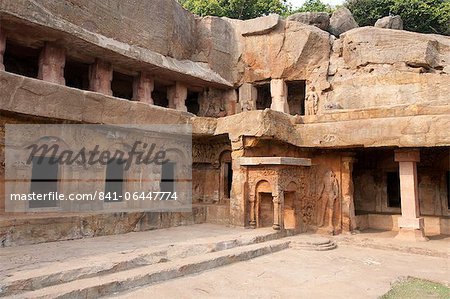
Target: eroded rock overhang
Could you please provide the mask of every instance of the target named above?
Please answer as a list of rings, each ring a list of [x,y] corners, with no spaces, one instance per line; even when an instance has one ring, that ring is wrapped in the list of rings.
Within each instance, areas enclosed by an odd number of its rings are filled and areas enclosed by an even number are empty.
[[[25,44],[39,46],[45,42],[51,42],[67,49],[67,55],[84,61],[88,61],[100,56],[103,60],[114,61],[114,68],[129,74],[132,69],[150,72],[153,76],[187,83],[194,86],[227,89],[232,87],[233,85],[217,73],[210,69],[206,63],[194,62],[187,59],[178,59],[164,55],[140,46],[129,44],[92,32],[52,15],[39,15],[33,14],[21,15],[19,10],[15,11],[8,6],[0,6],[0,16],[2,20],[2,25],[9,39],[13,39]]]
[[[349,110],[317,116],[304,117],[292,116],[283,113],[270,110],[245,112],[224,118],[217,119],[194,117],[192,121],[194,134],[210,136],[228,134],[231,141],[236,141],[243,137],[249,140],[254,139],[272,139],[303,148],[320,148],[327,149],[375,147],[423,147],[450,146],[450,106],[445,104],[431,106],[424,104],[409,106],[403,105],[365,110]]]

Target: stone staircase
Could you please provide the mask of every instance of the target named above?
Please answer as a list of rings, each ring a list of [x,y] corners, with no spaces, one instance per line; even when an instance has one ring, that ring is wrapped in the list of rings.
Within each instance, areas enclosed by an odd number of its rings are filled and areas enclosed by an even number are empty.
[[[14,298],[94,298],[111,295],[145,285],[158,283],[183,276],[197,273],[218,267],[250,259],[290,248],[309,250],[327,250],[335,248],[335,244],[324,238],[316,238],[302,235],[292,236],[287,232],[264,231],[262,234],[255,230],[234,238],[219,237],[206,239],[148,248],[140,248],[127,251],[107,253],[78,260],[74,259],[47,264],[41,268],[37,267],[33,269],[19,271],[4,278],[0,284],[0,296]]]

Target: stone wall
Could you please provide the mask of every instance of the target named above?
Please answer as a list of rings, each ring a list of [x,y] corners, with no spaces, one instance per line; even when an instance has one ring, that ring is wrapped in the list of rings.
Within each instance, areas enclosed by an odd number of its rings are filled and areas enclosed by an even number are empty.
[[[193,188],[193,195],[192,193],[194,203],[214,203],[219,201],[219,193],[220,169],[219,167],[215,167],[211,164],[203,163],[195,163],[192,168]]]
[[[84,214],[68,214],[63,216],[54,214],[40,214],[36,215],[30,214],[15,214],[14,217],[3,217],[0,220],[0,247],[6,247],[33,244],[45,242],[60,241],[94,237],[157,229],[185,225],[205,223],[206,219],[206,207],[194,207],[192,212],[146,212],[124,213]]]
[[[207,204],[223,202],[224,196],[224,185],[225,181],[224,174],[224,167],[226,167],[225,162],[231,162],[230,152],[231,148],[230,142],[227,136],[219,136],[212,138],[194,138],[193,143],[193,165],[192,169],[193,189],[193,202]]]
[[[398,221],[401,215],[397,214],[362,214],[356,216],[357,226],[358,229],[362,230],[371,228],[371,229],[399,231]],[[450,235],[450,218],[433,216],[423,216],[424,222],[424,230],[426,235]]]

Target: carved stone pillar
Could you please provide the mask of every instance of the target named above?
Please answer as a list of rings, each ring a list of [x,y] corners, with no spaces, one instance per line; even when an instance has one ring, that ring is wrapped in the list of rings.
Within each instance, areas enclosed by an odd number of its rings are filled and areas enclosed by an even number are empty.
[[[250,214],[249,224],[251,228],[256,228],[256,213],[255,209],[256,197],[258,195],[254,194],[250,194],[249,199],[249,216]]]
[[[275,230],[280,230],[281,228],[280,222],[281,223],[280,217],[281,213],[280,212],[281,206],[281,202],[282,198],[279,198],[283,196],[281,192],[280,195],[273,196],[273,204],[274,208],[273,213],[274,211],[273,219],[274,217],[273,222],[274,222],[272,228]]]
[[[3,64],[3,59],[6,47],[6,35],[0,24],[0,71],[4,71],[5,69],[4,62]]]
[[[65,85],[64,71],[66,56],[66,52],[64,48],[58,47],[47,42],[44,46],[40,53],[39,62],[39,67],[38,78],[44,81],[50,82],[62,85]]]
[[[257,89],[251,84],[249,83],[245,83],[240,86],[239,91],[239,98],[240,110],[243,111],[247,111],[256,110],[257,93]]]
[[[272,100],[271,109],[273,110],[282,112],[289,113],[289,108],[287,100],[287,92],[288,94],[287,86],[283,79],[272,79],[270,85],[271,94]]]
[[[169,104],[169,108],[175,109],[181,111],[187,112],[187,108],[185,102],[187,98],[187,87],[181,83],[180,82],[176,82],[176,84],[168,89],[167,95],[168,97]]]
[[[236,90],[232,89],[234,90],[229,90],[224,92],[225,105],[225,109],[226,113],[227,116],[235,114],[241,111],[237,111],[237,103],[238,99],[237,98],[237,94]]]
[[[231,195],[230,202],[230,225],[237,226],[246,226],[246,207],[246,188],[247,184],[246,171],[243,167],[240,166],[240,158],[244,156],[244,146],[243,141],[241,137],[235,139],[231,137],[231,144],[232,150],[231,154],[232,162],[232,168],[233,172],[232,181]]]
[[[133,100],[145,103],[152,105],[154,104],[154,102],[152,98],[152,93],[154,89],[154,81],[153,77],[149,74],[145,72],[141,72],[138,76],[134,78],[133,87]]]
[[[341,174],[342,196],[342,230],[348,232],[354,230],[356,227],[356,223],[354,201],[354,189],[352,173],[353,169],[353,165],[356,160],[351,156],[342,156]]]
[[[107,95],[112,95],[111,83],[113,76],[113,69],[111,64],[107,62],[103,61],[99,59],[95,59],[97,60],[90,66],[89,73],[89,90]]]
[[[407,239],[411,239],[419,241],[426,241],[427,239],[424,234],[424,219],[420,217],[419,201],[418,194],[417,169],[417,164],[420,160],[420,152],[417,150],[397,150],[395,153],[395,161],[399,163],[400,182],[401,206],[402,216],[399,218],[398,223],[400,230],[396,238]]]

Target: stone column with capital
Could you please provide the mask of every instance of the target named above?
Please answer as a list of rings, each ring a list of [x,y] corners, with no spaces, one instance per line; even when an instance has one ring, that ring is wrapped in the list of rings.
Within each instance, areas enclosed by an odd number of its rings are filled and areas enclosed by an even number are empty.
[[[185,102],[187,98],[187,87],[183,84],[179,82],[176,82],[176,84],[168,89],[167,95],[169,103],[169,108],[175,109],[181,111],[187,112],[187,108]]]
[[[141,72],[138,76],[134,78],[133,85],[133,100],[145,103],[152,105],[154,104],[154,102],[152,98],[152,93],[154,89],[154,80],[152,76],[146,72]]]
[[[3,59],[6,47],[6,35],[4,31],[1,26],[1,22],[0,24],[0,71],[4,71],[5,69],[4,62],[3,64]]]
[[[272,79],[270,84],[270,88],[272,100],[271,109],[277,111],[283,112],[285,113],[289,113],[289,108],[287,100],[288,92],[287,86],[283,79]]]
[[[249,195],[249,224],[251,228],[256,228],[256,211],[255,207],[256,201],[256,196],[258,195],[250,193],[252,194]]]
[[[90,66],[89,71],[89,90],[111,96],[113,94],[111,88],[111,83],[113,76],[113,68],[111,64],[107,62],[103,61],[99,59],[95,59],[97,60]]]
[[[427,240],[424,233],[424,220],[420,217],[420,213],[418,193],[417,164],[420,160],[420,154],[419,150],[395,150],[395,161],[399,163],[400,182],[401,208],[402,215],[398,220],[399,232],[396,238],[423,241]]]
[[[275,230],[280,230],[281,228],[282,219],[280,219],[281,217],[281,204],[283,200],[283,192],[279,192],[279,194],[274,196],[273,197],[273,213],[274,211],[273,220],[273,224],[272,228]]]
[[[50,82],[62,85],[65,85],[64,70],[66,57],[66,53],[65,49],[57,46],[50,43],[46,42],[43,49],[41,50],[39,60],[39,65],[38,78],[44,81]]]
[[[352,173],[353,169],[353,165],[357,160],[350,154],[342,157],[341,163],[342,161],[341,169],[342,203],[342,230],[348,232],[353,231],[356,227],[356,222],[354,202],[354,189]]]

